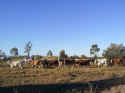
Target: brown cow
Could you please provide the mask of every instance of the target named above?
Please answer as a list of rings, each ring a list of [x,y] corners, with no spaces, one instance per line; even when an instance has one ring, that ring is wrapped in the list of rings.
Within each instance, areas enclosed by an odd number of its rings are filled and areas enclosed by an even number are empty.
[[[58,56],[58,67],[59,69],[65,66],[66,62],[66,59],[60,59]]]
[[[83,65],[89,65],[90,64],[90,60],[88,59],[74,59],[73,66],[72,65],[72,70],[75,70],[73,69],[78,68],[79,71],[80,66]]]
[[[42,64],[41,60],[36,60],[34,59],[30,62],[28,63],[32,65],[32,67],[36,67],[40,68]]]
[[[49,67],[50,66],[54,65],[58,65],[58,61],[56,60],[47,60],[48,62]]]
[[[113,58],[112,60],[113,64],[120,64],[121,63],[121,59],[119,58]]]
[[[83,65],[89,65],[90,64],[90,60],[88,59],[75,59],[76,64]]]

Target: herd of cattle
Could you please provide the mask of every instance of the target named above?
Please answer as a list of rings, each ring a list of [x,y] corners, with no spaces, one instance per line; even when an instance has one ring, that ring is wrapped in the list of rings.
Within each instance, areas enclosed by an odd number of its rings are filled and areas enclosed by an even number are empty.
[[[26,58],[18,61],[8,61],[7,63],[10,67],[11,68],[18,67],[22,69],[24,68],[22,67],[26,64],[31,64],[32,67],[40,67],[38,68],[42,67],[47,68],[51,66],[56,66],[60,68],[61,67],[65,65],[69,65],[78,66],[76,67],[83,65],[97,65],[95,66],[100,67],[107,66],[115,64],[120,64],[121,62],[120,58],[116,58],[109,60],[105,58],[100,58],[99,60],[99,58],[95,60],[89,59],[59,59],[58,57],[58,60],[51,60],[43,59],[39,60],[30,58]]]

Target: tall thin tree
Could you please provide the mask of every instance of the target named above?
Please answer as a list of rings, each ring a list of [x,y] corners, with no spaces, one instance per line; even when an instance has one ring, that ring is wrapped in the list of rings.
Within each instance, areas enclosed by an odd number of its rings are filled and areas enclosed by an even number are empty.
[[[53,54],[51,50],[49,50],[47,54],[47,56],[53,56]]]
[[[97,44],[93,44],[90,49],[90,54],[95,58],[96,58],[98,53],[100,50],[100,49]]]
[[[30,53],[32,48],[32,44],[30,40],[28,43],[27,42],[24,49],[24,53],[27,53],[27,56],[30,57]]]

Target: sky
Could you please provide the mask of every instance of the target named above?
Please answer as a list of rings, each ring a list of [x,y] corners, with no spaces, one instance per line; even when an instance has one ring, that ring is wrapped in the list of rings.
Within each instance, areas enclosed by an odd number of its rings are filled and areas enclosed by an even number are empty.
[[[31,41],[33,45],[32,49],[31,54],[37,55],[38,54],[43,55],[47,55],[46,54],[50,48],[52,50],[54,55],[58,55],[60,50],[64,49],[68,55],[79,55],[84,54],[88,56],[90,55],[89,52],[90,49],[92,44],[99,44],[97,45],[101,48],[100,56],[104,49],[106,49],[110,44],[111,43],[115,43],[119,44],[121,43],[125,44],[125,0],[0,0],[0,49],[4,50],[9,56],[9,52],[11,48],[16,47],[19,49],[19,53],[20,55],[24,55],[24,48],[25,44],[29,41]]]

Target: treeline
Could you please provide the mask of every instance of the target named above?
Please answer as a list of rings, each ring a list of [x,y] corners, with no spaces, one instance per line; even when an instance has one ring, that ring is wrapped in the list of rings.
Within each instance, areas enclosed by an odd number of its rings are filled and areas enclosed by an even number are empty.
[[[108,59],[116,58],[125,59],[125,46],[123,44],[119,44],[111,43],[109,47],[103,51],[102,56],[100,57],[104,57]],[[19,56],[19,53],[18,48],[15,47],[11,49],[10,50],[11,57],[16,58],[22,58],[36,56],[37,58],[44,57],[40,55],[30,55],[30,54],[32,50],[32,44],[30,41],[26,43],[24,49],[24,53],[26,53],[26,56]],[[68,53],[67,55],[65,50],[61,50],[59,53],[59,57],[64,58],[70,58],[74,59],[85,58],[90,58],[83,54],[80,56],[76,55],[72,56],[68,56]],[[91,58],[98,58],[98,53],[99,55],[100,50],[99,46],[97,44],[93,44],[90,49],[90,52]],[[46,55],[46,57],[50,58],[51,57],[56,58],[58,57],[54,56],[52,51],[50,50],[49,50]],[[4,51],[0,50],[0,57],[2,57],[6,56],[6,53]]]

